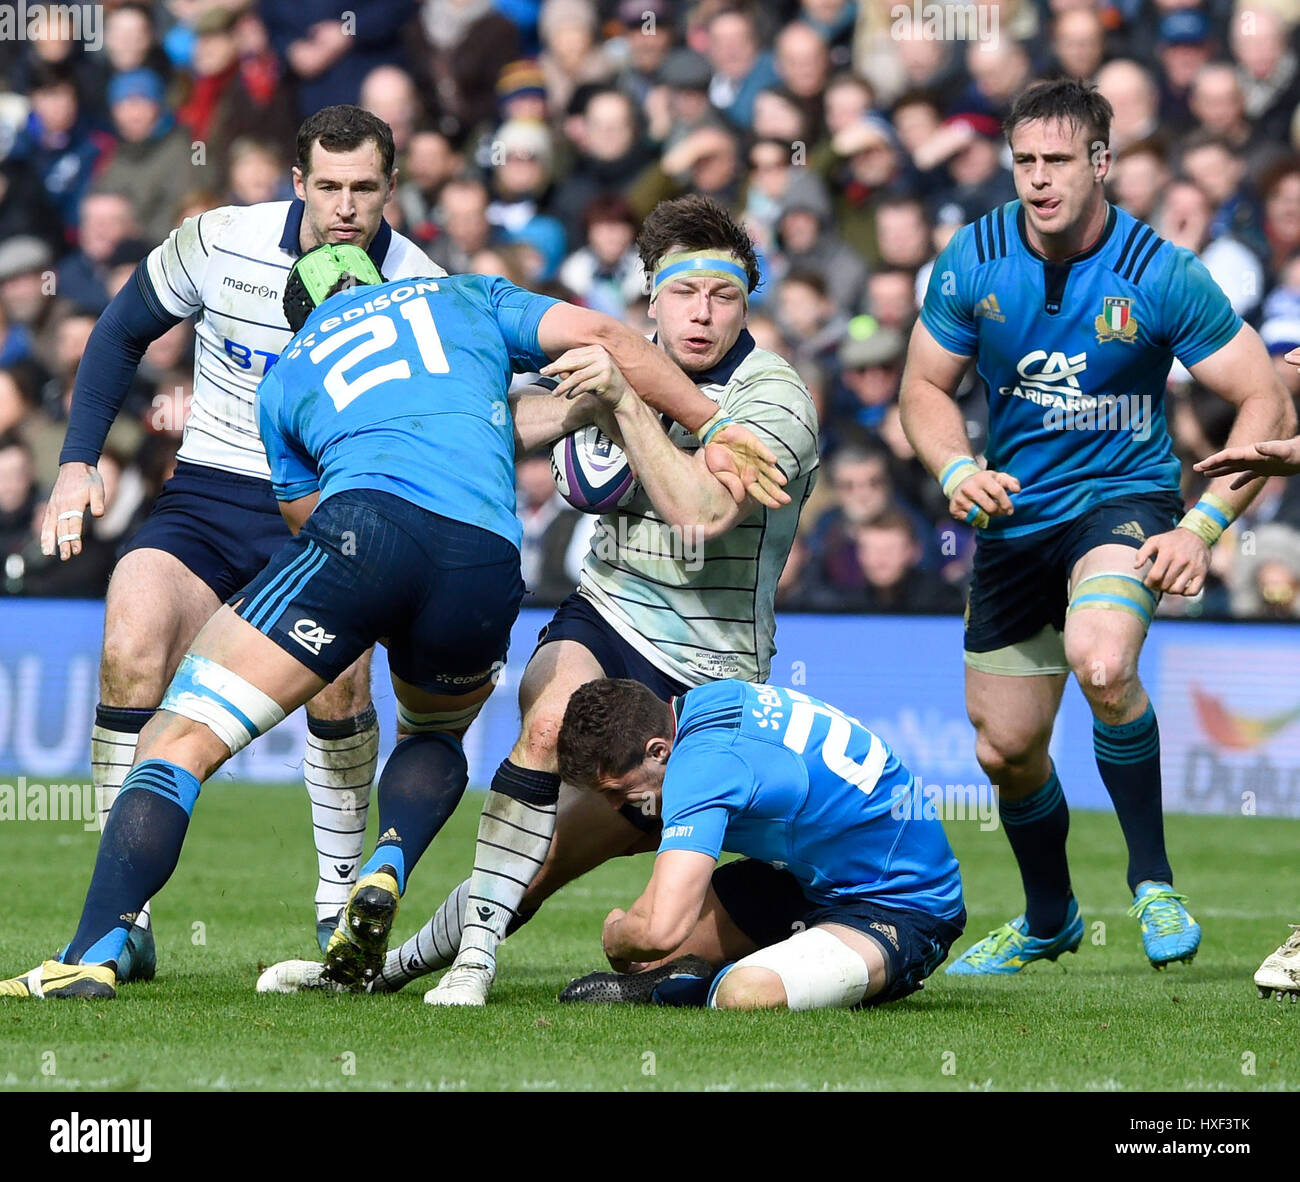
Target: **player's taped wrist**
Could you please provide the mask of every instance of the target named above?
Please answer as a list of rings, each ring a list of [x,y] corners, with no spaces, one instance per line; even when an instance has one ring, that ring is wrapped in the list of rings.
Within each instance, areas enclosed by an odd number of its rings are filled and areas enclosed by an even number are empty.
[[[971,456],[964,455],[953,458],[940,472],[939,480],[946,498],[951,500],[957,489],[968,477],[979,472],[979,466]]]
[[[696,433],[702,445],[707,445],[715,434],[726,427],[735,423],[733,419],[720,410],[700,427]]]
[[[1221,498],[1211,493],[1205,493],[1194,507],[1187,512],[1178,524],[1179,528],[1187,529],[1195,534],[1212,547],[1236,516],[1235,510]]]

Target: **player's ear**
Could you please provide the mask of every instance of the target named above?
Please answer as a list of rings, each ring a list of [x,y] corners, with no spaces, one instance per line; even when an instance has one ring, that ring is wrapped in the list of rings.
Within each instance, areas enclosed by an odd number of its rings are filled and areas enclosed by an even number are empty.
[[[304,200],[306,195],[305,184],[305,179],[299,166],[294,165],[292,169],[292,177],[293,187],[295,194],[299,199]]]
[[[664,737],[654,737],[647,741],[645,750],[647,759],[665,764],[671,751],[671,744]]]

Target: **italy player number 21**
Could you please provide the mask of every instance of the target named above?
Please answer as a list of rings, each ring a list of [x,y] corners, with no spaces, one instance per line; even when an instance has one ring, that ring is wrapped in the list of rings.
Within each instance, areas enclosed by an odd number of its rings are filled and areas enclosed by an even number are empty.
[[[402,357],[367,368],[352,376],[347,375],[361,362],[398,344],[398,327],[389,314],[375,313],[327,337],[309,351],[312,363],[319,363],[350,343],[357,342],[330,367],[323,379],[323,384],[337,410],[341,411],[362,394],[378,385],[389,381],[409,379],[412,375],[408,361]],[[426,298],[419,298],[398,305],[399,314],[409,323],[422,362],[427,372],[433,374],[449,372],[449,365]]]
[[[784,693],[791,699],[790,715],[782,742],[797,754],[804,754],[816,719],[820,715],[829,719],[826,732],[821,742],[821,758],[829,770],[866,794],[870,794],[878,781],[888,757],[887,747],[876,735],[871,734],[869,749],[860,763],[848,754],[848,748],[860,723],[836,709],[820,702],[816,702],[795,690],[785,689]]]

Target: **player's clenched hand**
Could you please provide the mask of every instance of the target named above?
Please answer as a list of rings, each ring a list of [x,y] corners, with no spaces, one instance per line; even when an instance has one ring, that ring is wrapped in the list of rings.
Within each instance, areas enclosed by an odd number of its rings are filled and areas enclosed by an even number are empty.
[[[1149,561],[1154,560],[1144,579],[1145,585],[1153,591],[1193,596],[1201,591],[1209,565],[1209,548],[1203,539],[1188,529],[1177,527],[1166,532],[1149,538],[1135,555],[1134,566],[1137,570]]]
[[[572,398],[584,393],[593,394],[612,409],[616,408],[629,389],[624,376],[605,349],[597,344],[568,350],[539,371],[545,376],[561,378],[554,393]]]
[[[949,502],[949,511],[953,518],[981,528],[987,524],[989,518],[1012,514],[1014,510],[1009,494],[1019,492],[1021,488],[1018,479],[1007,473],[986,469],[972,474],[958,486]]]
[[[783,489],[787,479],[777,466],[774,454],[748,429],[736,423],[730,423],[714,433],[705,449],[706,464],[710,471],[724,486],[737,504],[743,504],[746,494],[767,508],[777,509],[789,503],[791,498]]]
[[[1288,476],[1300,473],[1300,436],[1290,439],[1268,441],[1224,449],[1195,464],[1195,471],[1212,478],[1238,473],[1243,473],[1230,487],[1235,490],[1258,478],[1276,475]]]
[[[57,552],[62,561],[81,553],[84,515],[87,506],[94,517],[101,517],[105,511],[105,492],[102,478],[95,467],[79,462],[62,463],[45,510],[41,532],[42,553],[49,557]]]

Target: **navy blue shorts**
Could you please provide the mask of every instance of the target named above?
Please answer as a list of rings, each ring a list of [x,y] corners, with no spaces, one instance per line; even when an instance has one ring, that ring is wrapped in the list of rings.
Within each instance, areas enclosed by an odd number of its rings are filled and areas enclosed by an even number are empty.
[[[794,875],[755,859],[742,858],[719,867],[713,873],[711,886],[735,925],[761,948],[782,942],[798,931],[821,924],[834,923],[850,927],[876,941],[884,956],[888,978],[884,989],[860,1004],[872,1006],[894,1001],[922,988],[922,983],[946,959],[950,946],[962,935],[967,917],[964,910],[956,917],[947,921],[913,909],[884,907],[868,899],[846,899],[828,907],[808,899]]]
[[[297,536],[285,543],[262,572],[228,601],[240,615],[327,682],[333,682],[356,658],[379,640],[386,644],[391,672],[404,682],[436,694],[462,694],[487,684],[505,655],[524,590],[518,550],[509,540],[487,530],[437,515],[388,493],[371,490],[346,490],[319,503]]]
[[[181,461],[163,489],[147,519],[122,549],[122,555],[145,547],[172,554],[225,601],[264,568],[272,556],[291,536],[280,512],[269,481]]]
[[[966,618],[964,649],[973,653],[990,652],[1029,640],[1049,625],[1058,631],[1064,630],[1069,591],[1069,577],[1075,563],[1086,553],[1104,544],[1122,544],[1139,550],[1147,538],[1174,528],[1184,513],[1180,498],[1175,493],[1159,492],[1125,496],[1099,503],[1076,518],[1032,533],[1008,538],[981,536],[977,544]]]
[[[587,597],[575,591],[560,604],[551,620],[539,633],[536,651],[548,643],[560,640],[571,640],[583,645],[593,655],[606,677],[635,680],[645,685],[663,701],[685,693],[692,687],[673,678],[653,664],[618,634]],[[647,816],[638,805],[626,804],[618,812],[643,833],[657,834],[663,826],[659,816]]]

